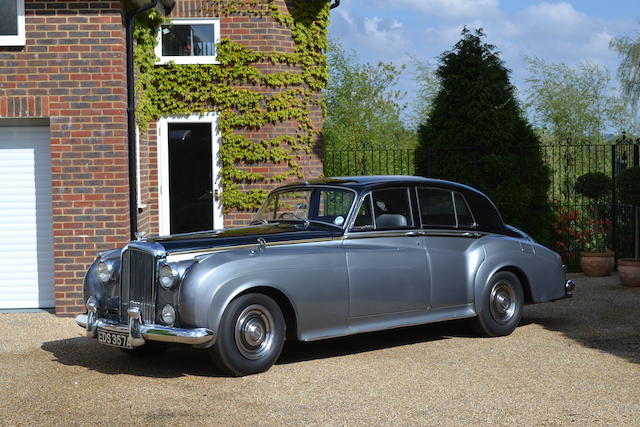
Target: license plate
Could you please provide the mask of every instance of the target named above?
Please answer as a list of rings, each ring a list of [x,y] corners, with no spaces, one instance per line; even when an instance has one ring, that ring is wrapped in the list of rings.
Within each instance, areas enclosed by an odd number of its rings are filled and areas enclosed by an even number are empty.
[[[113,346],[121,348],[133,348],[128,342],[128,334],[121,333],[109,331],[98,329],[97,334],[98,342],[102,344]]]

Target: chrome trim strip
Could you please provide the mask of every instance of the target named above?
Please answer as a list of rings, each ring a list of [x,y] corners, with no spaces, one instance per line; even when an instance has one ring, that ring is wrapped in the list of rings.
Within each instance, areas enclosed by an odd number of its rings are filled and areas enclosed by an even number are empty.
[[[456,231],[439,230],[437,231],[423,230],[421,235],[430,236],[447,237],[470,238],[479,238],[488,234],[486,233],[472,231],[454,230]]]
[[[214,332],[206,328],[185,329],[179,328],[175,328],[154,324],[141,324],[140,331],[144,340],[166,342],[186,344],[205,344],[214,339]],[[129,325],[117,323],[104,319],[97,319],[95,323],[95,328],[103,329],[108,331],[129,334]],[[86,328],[88,320],[87,315],[83,314],[75,318],[76,323],[80,326]]]
[[[170,252],[167,256],[190,254],[205,255],[211,253],[230,250],[243,249],[255,249],[256,243],[250,243],[252,244],[237,245],[218,247],[207,249],[190,250]],[[339,238],[334,238],[329,237],[325,238],[320,238],[308,239],[294,240],[266,242],[266,246],[278,246],[294,244],[310,243],[331,241],[335,240],[339,240]]]
[[[454,230],[434,230],[412,229],[404,229],[400,230],[372,231],[353,232],[349,233],[342,237],[343,240],[373,238],[396,237],[414,237],[419,236],[468,238],[481,238],[489,233],[485,233],[472,231]]]
[[[389,230],[379,231],[375,230],[373,231],[351,232],[342,236],[342,240],[362,239],[371,238],[403,237],[413,237],[423,235],[423,230],[417,229],[401,229],[397,230]]]

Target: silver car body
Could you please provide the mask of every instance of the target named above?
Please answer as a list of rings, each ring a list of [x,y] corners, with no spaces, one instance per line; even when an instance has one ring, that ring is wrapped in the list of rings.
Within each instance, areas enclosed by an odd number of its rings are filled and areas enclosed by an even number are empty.
[[[179,342],[207,348],[214,344],[224,310],[235,297],[248,292],[267,293],[279,303],[286,318],[288,338],[308,341],[378,330],[476,316],[479,302],[492,275],[504,269],[516,274],[522,284],[526,304],[567,298],[570,290],[559,255],[515,229],[504,225],[493,205],[484,195],[468,187],[448,182],[411,177],[348,177],[293,184],[286,188],[331,187],[347,188],[355,193],[355,200],[343,228],[315,229],[307,224],[262,224],[227,230],[155,238],[131,243],[124,248],[100,254],[86,276],[84,290],[89,314],[78,316],[77,321],[92,337],[100,328],[128,333],[132,346],[144,344],[145,340]],[[493,226],[460,228],[423,227],[415,217],[415,226],[390,230],[354,230],[352,226],[359,204],[375,188],[406,187],[411,195],[411,203],[416,204],[415,189],[419,186],[445,188],[478,200],[470,204],[475,217],[485,215]],[[135,265],[129,259],[126,274],[122,270],[122,258],[129,249],[151,254],[155,264],[149,268],[146,302],[128,301],[122,274],[132,275]],[[168,291],[157,284],[158,269],[168,263],[178,270],[181,280],[177,289]],[[100,260],[114,270],[110,283],[105,285],[96,278],[95,269]],[[159,314],[167,303],[176,309],[176,321],[164,325]],[[487,213],[475,212],[474,207],[492,210]]]

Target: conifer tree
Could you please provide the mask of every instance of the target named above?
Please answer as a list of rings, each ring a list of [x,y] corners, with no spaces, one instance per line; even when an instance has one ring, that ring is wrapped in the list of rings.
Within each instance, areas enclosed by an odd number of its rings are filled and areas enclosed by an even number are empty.
[[[551,211],[548,204],[549,172],[542,159],[539,140],[522,113],[514,94],[514,89],[509,80],[509,71],[499,57],[495,46],[482,42],[484,34],[480,28],[473,33],[465,28],[452,51],[446,51],[440,57],[436,74],[440,81],[440,89],[435,98],[430,115],[419,129],[419,162],[422,175],[460,182],[477,188],[492,198],[501,212],[505,221],[521,229],[546,244],[550,237]]]

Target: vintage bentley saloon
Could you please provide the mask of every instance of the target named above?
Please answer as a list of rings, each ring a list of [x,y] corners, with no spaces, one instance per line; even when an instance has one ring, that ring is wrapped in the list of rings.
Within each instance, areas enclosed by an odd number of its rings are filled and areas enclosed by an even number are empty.
[[[84,284],[87,313],[76,318],[88,336],[131,353],[141,353],[177,342],[208,350],[219,369],[236,376],[265,371],[278,360],[285,339],[307,341],[411,325],[469,317],[480,334],[488,336],[510,335],[521,319],[523,305],[568,298],[574,286],[566,277],[559,255],[532,240],[523,232],[504,224],[495,206],[485,195],[465,185],[417,177],[399,176],[368,176],[325,179],[286,185],[270,193],[250,226],[145,239],[129,243],[124,248],[101,253],[89,269]]]

